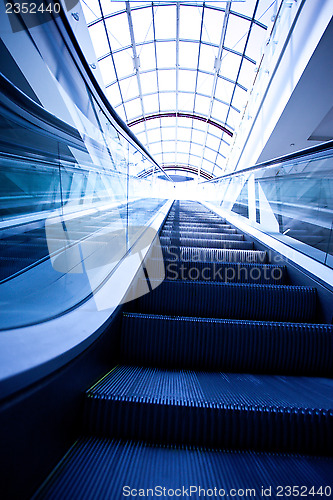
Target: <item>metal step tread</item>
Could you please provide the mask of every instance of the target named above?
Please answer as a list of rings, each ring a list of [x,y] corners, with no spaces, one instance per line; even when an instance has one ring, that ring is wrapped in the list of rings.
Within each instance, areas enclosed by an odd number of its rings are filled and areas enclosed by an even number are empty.
[[[333,352],[333,325],[221,319],[134,313],[123,313],[121,337],[121,357],[124,363],[171,368],[183,368],[245,372],[321,376],[329,377],[333,376],[332,356]]]
[[[268,495],[270,487],[273,499],[278,491],[287,492],[289,486],[300,485],[298,491],[309,492],[313,487],[313,491],[326,491],[324,498],[330,497],[330,487],[332,475],[333,459],[326,457],[314,457],[296,454],[280,454],[224,450],[168,445],[161,446],[142,442],[86,437],[82,437],[75,444],[34,496],[33,500],[46,500],[71,499],[90,500],[103,499],[122,500],[129,487],[133,494],[145,493],[148,498],[152,497],[152,492],[163,495],[163,488],[172,495],[189,495],[193,498],[197,498],[199,486],[210,495],[215,488],[224,496],[236,493],[235,489],[252,490],[251,497],[261,497],[263,487]]]

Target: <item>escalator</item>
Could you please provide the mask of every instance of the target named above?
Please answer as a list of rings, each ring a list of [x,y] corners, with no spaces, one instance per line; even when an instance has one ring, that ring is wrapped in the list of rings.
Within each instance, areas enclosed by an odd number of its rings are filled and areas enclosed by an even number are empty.
[[[330,497],[333,465],[331,455],[333,442],[333,385],[332,378],[333,326],[321,322],[316,287],[292,285],[285,266],[269,261],[269,254],[234,227],[199,203],[175,201],[160,232],[166,278],[156,290],[150,283],[160,275],[162,263],[151,253],[156,276],[149,274],[148,284],[154,290],[125,305],[122,315],[118,363],[86,392],[81,436],[35,495],[33,499],[115,499],[127,496],[232,496],[239,498],[246,496],[295,496]]]

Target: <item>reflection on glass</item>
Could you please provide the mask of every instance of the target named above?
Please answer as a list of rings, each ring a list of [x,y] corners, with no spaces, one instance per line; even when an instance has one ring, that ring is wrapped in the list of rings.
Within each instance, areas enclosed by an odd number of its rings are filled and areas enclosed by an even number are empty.
[[[22,85],[23,78],[18,71],[11,71],[17,47],[8,45],[8,58],[12,58],[12,66],[8,65],[6,77],[1,77],[0,96],[1,113],[0,164],[0,328],[4,329],[33,324],[61,315],[86,300],[104,283],[144,231],[165,201],[156,197],[153,187],[153,175],[148,180],[137,177],[144,170],[153,170],[163,177],[163,172],[152,161],[145,151],[139,148],[114,121],[106,107],[99,101],[82,76],[58,31],[51,25],[37,27],[40,45],[38,52],[27,33],[22,32],[20,36],[37,61],[33,73],[43,75],[46,80],[33,88],[36,95],[34,100],[27,96],[26,89],[29,84],[29,68],[25,68],[27,81]],[[45,98],[45,84],[51,89]]]
[[[332,239],[333,209],[333,157],[332,148],[322,152],[315,153],[302,158],[281,162],[268,167],[256,168],[243,173],[235,174],[222,178],[210,185],[204,184],[204,198],[212,200],[226,209],[248,218],[251,223],[272,234],[302,252],[310,255],[317,260],[333,268],[333,243]]]

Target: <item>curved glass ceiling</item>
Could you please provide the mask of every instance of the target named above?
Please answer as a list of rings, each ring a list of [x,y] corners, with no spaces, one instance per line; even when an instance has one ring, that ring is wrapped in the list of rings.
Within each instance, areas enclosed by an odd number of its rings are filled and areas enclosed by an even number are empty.
[[[247,92],[254,80],[256,67],[260,60],[262,47],[268,36],[267,27],[276,11],[277,0],[213,1],[201,2],[179,1],[148,2],[108,0],[81,0],[82,5],[110,103],[154,157],[159,164],[170,169],[188,170],[208,177],[220,175],[228,153],[229,146],[247,100]]]

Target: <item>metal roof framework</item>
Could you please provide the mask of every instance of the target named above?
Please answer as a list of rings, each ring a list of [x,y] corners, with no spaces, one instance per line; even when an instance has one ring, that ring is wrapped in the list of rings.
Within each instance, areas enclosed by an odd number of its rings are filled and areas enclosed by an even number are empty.
[[[156,2],[107,0],[81,0],[82,6],[105,85],[105,92],[112,106],[161,166],[179,167],[183,172],[186,165],[199,176],[218,176],[223,174],[230,143],[240,121],[262,52],[262,48],[267,38],[267,28],[276,12],[278,0],[188,1],[160,1]]]

